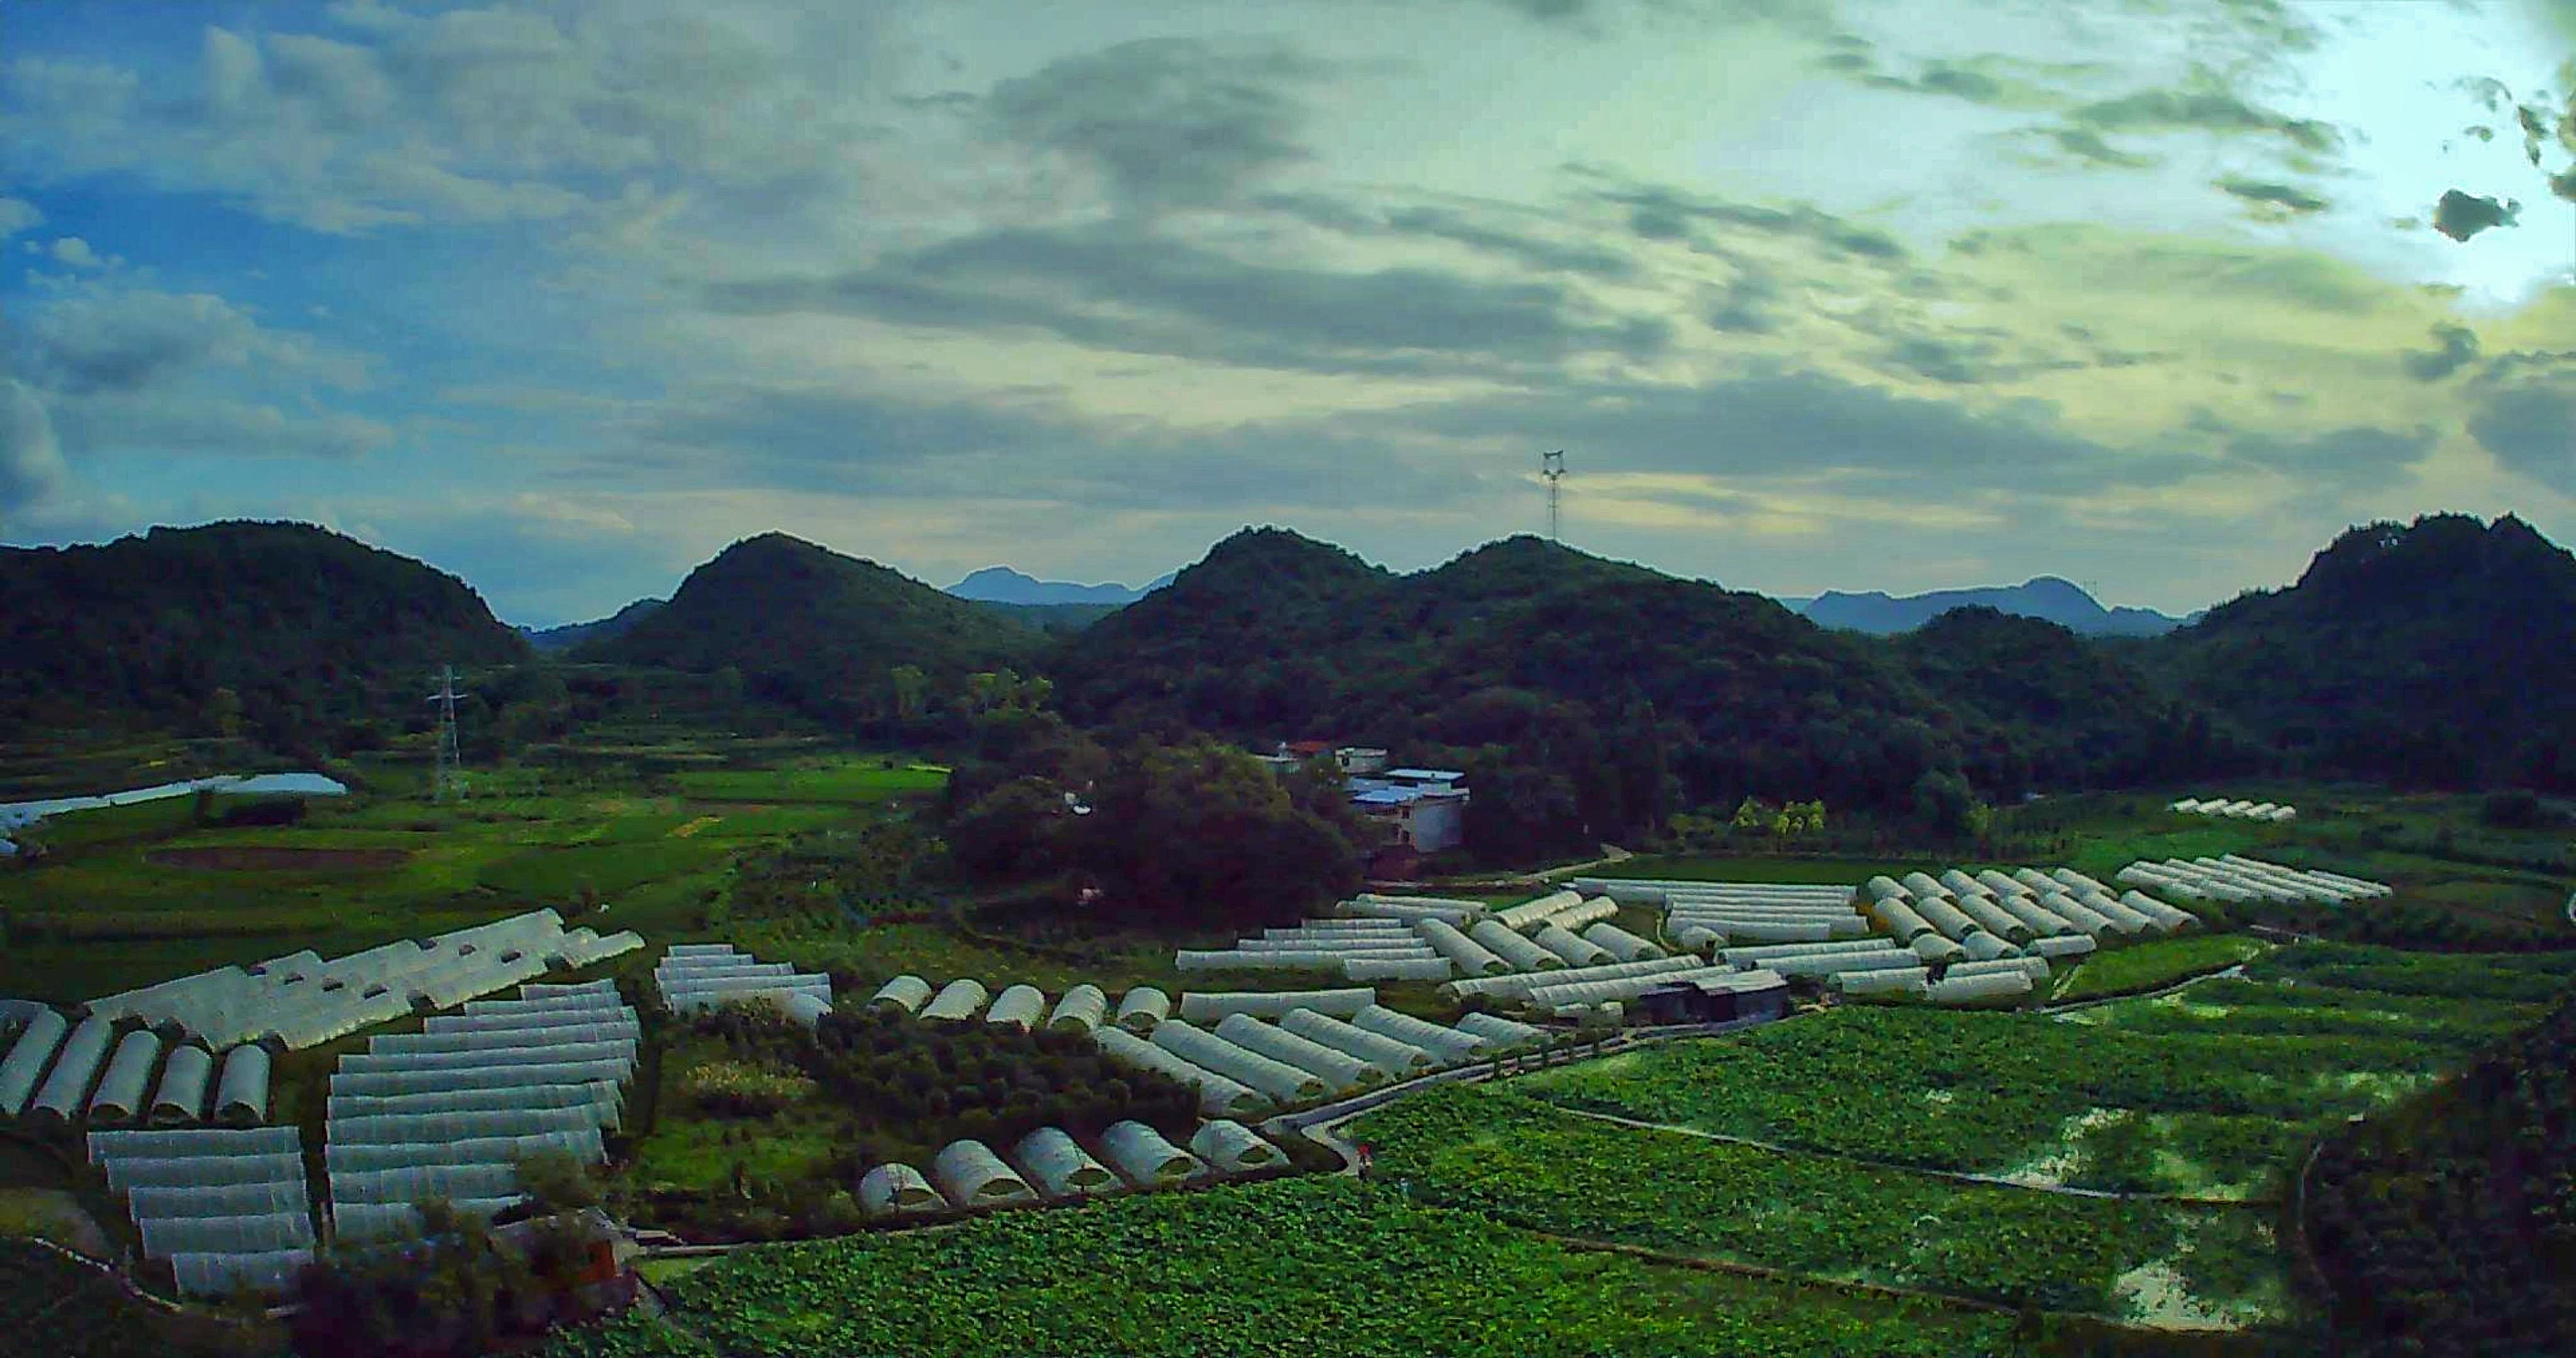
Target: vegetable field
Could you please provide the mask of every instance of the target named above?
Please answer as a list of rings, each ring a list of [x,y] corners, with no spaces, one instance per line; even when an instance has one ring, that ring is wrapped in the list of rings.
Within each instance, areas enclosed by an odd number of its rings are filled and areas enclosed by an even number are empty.
[[[2263,954],[2268,946],[2247,936],[2199,934],[2142,942],[2084,957],[2053,995],[2057,1000],[2074,1000],[2143,992],[2232,966]]]
[[[1216,1192],[1113,1200],[1070,1209],[997,1215],[953,1229],[748,1250],[671,1282],[676,1321],[713,1346],[641,1317],[560,1337],[551,1351],[562,1358],[801,1354],[1016,1355],[1050,1353],[1157,1355],[1304,1353],[1348,1355],[1663,1355],[1677,1353],[1972,1355],[2011,1351],[2011,1318],[1855,1297],[1570,1250],[1467,1213],[1407,1202],[1394,1189],[1342,1179],[1297,1179]]]

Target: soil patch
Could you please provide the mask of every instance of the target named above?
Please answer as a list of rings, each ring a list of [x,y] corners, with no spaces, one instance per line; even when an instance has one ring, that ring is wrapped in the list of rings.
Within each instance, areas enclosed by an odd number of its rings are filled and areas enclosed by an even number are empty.
[[[404,864],[414,851],[400,848],[306,848],[271,846],[208,846],[157,850],[146,855],[147,861],[159,866],[211,871],[336,872],[390,869]]]

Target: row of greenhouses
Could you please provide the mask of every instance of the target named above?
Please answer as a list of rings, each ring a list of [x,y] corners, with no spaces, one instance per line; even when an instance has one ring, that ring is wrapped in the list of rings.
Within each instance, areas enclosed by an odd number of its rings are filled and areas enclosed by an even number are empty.
[[[1186,972],[1233,970],[1337,970],[1349,981],[1448,981],[1459,975],[1471,977],[1550,970],[1661,955],[1661,947],[1611,923],[1619,907],[1604,896],[1561,890],[1492,912],[1478,902],[1424,897],[1361,897],[1342,904],[1345,910],[1391,910],[1396,916],[1349,915],[1266,929],[1259,938],[1243,938],[1227,950],[1181,950],[1176,956],[1176,969]]]
[[[315,1240],[304,1158],[297,1128],[271,1128],[98,1131],[87,1136],[87,1159],[102,1172],[111,1193],[122,1198],[137,1230],[145,1258],[168,1266],[181,1293],[192,1296],[221,1296],[243,1290],[274,1295],[286,1289],[299,1269],[312,1259]]]
[[[270,1055],[262,1046],[241,1043],[220,1056],[186,1040],[167,1043],[154,1030],[94,1013],[75,1026],[52,1008],[40,1008],[32,1015],[0,1061],[0,1114],[58,1127],[80,1120],[97,1127],[140,1125],[182,1127],[215,1122],[239,1128],[264,1122],[268,1103]]]
[[[1104,1055],[1121,1064],[1162,1074],[1198,1091],[1202,1112],[1209,1117],[1247,1117],[1373,1090],[1427,1073],[1536,1046],[1547,1039],[1542,1029],[1489,1014],[1469,1014],[1450,1027],[1381,1007],[1370,990],[1301,992],[1193,992],[1184,995],[1178,1013],[1147,1024],[1107,1024],[1091,1030]]]
[[[2297,813],[2295,807],[2269,802],[2252,802],[2219,798],[2206,799],[2186,798],[2170,803],[2169,809],[2178,813],[2277,823],[2285,823],[2296,819]]]
[[[766,1003],[808,1028],[833,1009],[829,976],[818,973],[799,973],[791,963],[764,963],[726,943],[672,944],[653,974],[663,1004],[675,1013],[693,1013],[725,1004]]]
[[[910,1164],[891,1162],[875,1165],[860,1179],[858,1199],[866,1214],[880,1218],[915,1216],[961,1210],[1075,1201],[1140,1189],[1163,1188],[1276,1169],[1288,1163],[1279,1149],[1236,1120],[1219,1118],[1200,1122],[1185,1149],[1142,1121],[1114,1122],[1088,1147],[1062,1128],[1043,1127],[1020,1139],[1007,1159],[981,1140],[958,1140],[939,1150],[926,1173]]]
[[[2163,892],[2184,899],[2237,903],[2267,901],[2336,904],[2392,894],[2394,888],[2382,883],[2314,869],[2298,869],[2227,853],[2217,858],[2177,859],[2129,864],[2117,875],[2120,882]]]
[[[519,1165],[532,1156],[557,1153],[588,1164],[605,1159],[604,1137],[620,1127],[641,1037],[639,1019],[607,979],[574,985],[527,985],[513,998],[470,1001],[461,1014],[430,1017],[421,1033],[376,1036],[365,1053],[343,1057],[331,1078],[325,1112],[325,1156],[334,1238],[347,1243],[417,1233],[422,1223],[413,1203],[430,1196],[446,1199],[463,1213],[489,1218],[520,1200]]]
[[[582,967],[644,946],[632,931],[603,936],[588,928],[565,929],[559,913],[546,909],[430,937],[398,940],[330,961],[306,950],[247,966],[225,966],[92,1000],[85,1008],[88,1017],[176,1028],[213,1050],[256,1041],[295,1051],[424,1009],[442,1010],[535,978],[552,969]]]

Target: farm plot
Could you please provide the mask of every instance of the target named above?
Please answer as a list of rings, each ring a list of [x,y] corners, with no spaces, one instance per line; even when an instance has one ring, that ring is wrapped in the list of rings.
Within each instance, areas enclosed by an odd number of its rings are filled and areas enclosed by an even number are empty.
[[[1358,1121],[1350,1134],[1375,1146],[1377,1175],[1406,1182],[1417,1199],[1474,1211],[1527,1229],[1777,1268],[1811,1276],[1873,1282],[2043,1309],[2128,1317],[2136,1307],[2123,1290],[2152,1272],[2207,1279],[2237,1295],[2201,1298],[2200,1311],[2235,1309],[2258,1321],[2278,1306],[2264,1268],[2247,1269],[2243,1250],[2269,1255],[2268,1237],[2229,1216],[2260,1222],[2248,1208],[2203,1209],[1984,1186],[1592,1120],[1499,1087],[1450,1086],[1418,1095]]]
[[[1118,1199],[1066,1210],[994,1216],[953,1228],[749,1250],[669,1282],[677,1329],[639,1316],[559,1337],[550,1351],[561,1358],[687,1354],[900,1353],[968,1358],[1036,1353],[1114,1353],[1146,1358],[1213,1353],[1323,1353],[1388,1356],[1693,1353],[1979,1355],[2011,1350],[2011,1319],[1690,1271],[1608,1254],[1579,1253],[1467,1213],[1407,1202],[1394,1190],[1341,1179],[1295,1179],[1215,1192]]]
[[[2296,986],[2212,981],[2164,1001],[2128,1001],[2084,1011],[2081,1023],[2025,1014],[1960,1014],[1851,1008],[1717,1042],[1678,1044],[1532,1075],[1517,1087],[1564,1106],[1891,1163],[2127,1190],[2147,1189],[2221,1196],[2261,1194],[2270,1176],[2311,1132],[2455,1066],[2529,1000],[2471,1002],[2456,1020],[2393,995],[2354,1016],[2351,981],[2396,985],[2470,984],[2450,969],[2419,973],[2406,961],[2308,966],[2279,959],[2306,949],[2287,949],[2255,966],[2299,967],[2316,979]],[[2204,996],[2264,999],[2242,1025],[2196,1009]],[[2503,968],[2486,985],[2517,995],[2536,978]]]

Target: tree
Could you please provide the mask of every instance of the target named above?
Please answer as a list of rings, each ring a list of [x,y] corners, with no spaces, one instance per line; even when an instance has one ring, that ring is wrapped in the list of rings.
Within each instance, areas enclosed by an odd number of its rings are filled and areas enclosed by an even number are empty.
[[[1952,836],[1963,836],[1972,833],[1971,816],[1977,805],[1967,782],[1955,773],[1936,770],[1924,773],[1914,784],[1914,805],[1917,816],[1935,833]]]
[[[241,697],[230,687],[217,687],[209,696],[205,705],[206,724],[220,737],[228,739],[236,738],[240,734],[244,707]]]

